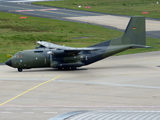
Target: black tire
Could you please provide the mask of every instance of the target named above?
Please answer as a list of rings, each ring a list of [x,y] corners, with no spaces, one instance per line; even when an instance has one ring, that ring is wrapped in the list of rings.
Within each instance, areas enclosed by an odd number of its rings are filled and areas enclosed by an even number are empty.
[[[24,70],[22,68],[18,68],[18,72],[22,72]]]
[[[60,67],[57,69],[61,70],[64,68]]]
[[[76,70],[78,68],[76,67],[71,67],[71,70]]]
[[[66,67],[63,69],[67,70],[70,70],[70,67]]]

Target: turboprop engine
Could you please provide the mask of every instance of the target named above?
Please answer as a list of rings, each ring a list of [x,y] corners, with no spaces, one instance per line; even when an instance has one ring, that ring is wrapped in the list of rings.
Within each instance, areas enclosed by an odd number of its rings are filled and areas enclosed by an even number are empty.
[[[81,55],[74,54],[66,52],[63,50],[51,50],[46,53],[50,55],[50,66],[53,68],[65,68],[69,67],[73,68],[82,66],[83,65],[85,64],[80,61],[83,59],[83,56]]]

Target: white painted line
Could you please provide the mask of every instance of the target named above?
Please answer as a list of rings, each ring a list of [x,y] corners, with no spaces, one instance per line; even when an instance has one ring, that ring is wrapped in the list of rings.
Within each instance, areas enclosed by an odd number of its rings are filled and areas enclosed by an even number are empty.
[[[68,110],[79,110],[77,109],[72,108],[74,109],[71,108],[69,109],[70,108],[66,109],[68,108],[64,109],[59,109],[61,110],[65,110],[63,111]]]
[[[0,108],[9,107],[13,107],[28,108],[34,108],[35,107],[44,108],[48,107],[47,108],[55,107],[66,108],[89,108],[87,107],[92,108],[113,108],[117,107],[122,108],[160,108],[160,106],[158,105],[153,106],[151,105],[94,105],[96,106],[92,105],[86,105],[88,106],[84,105],[85,106],[81,105],[75,105],[77,106],[73,105],[75,106],[69,105],[64,105],[66,106],[62,105],[4,105],[0,106]]]
[[[35,112],[23,112],[21,113],[33,114]]]
[[[0,112],[3,113],[13,113],[11,112]]]
[[[35,11],[46,11],[55,10],[59,10],[57,9],[53,8],[55,9],[35,9],[23,10],[13,10],[16,12],[22,12]]]
[[[22,110],[22,108],[5,108],[5,110]]]
[[[160,89],[160,87],[154,86],[150,86],[136,85],[122,84],[106,83],[92,82],[83,81],[79,81],[65,80],[55,80],[59,82],[63,82],[76,83],[89,84],[103,85],[114,86],[125,87],[129,87],[142,88],[156,89]]]
[[[55,114],[59,112],[44,112],[42,113],[51,114]]]
[[[50,109],[40,108],[33,108],[33,110],[48,110]]]

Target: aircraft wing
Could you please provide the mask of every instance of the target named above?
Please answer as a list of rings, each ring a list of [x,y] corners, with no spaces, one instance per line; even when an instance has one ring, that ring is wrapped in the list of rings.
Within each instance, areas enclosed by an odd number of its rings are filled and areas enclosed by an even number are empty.
[[[73,47],[68,47],[55,44],[49,42],[43,41],[37,41],[37,43],[47,48],[54,49],[66,49],[64,48],[68,49],[66,48],[71,48]]]
[[[37,41],[37,43],[47,48],[59,50],[63,50],[67,52],[76,52],[77,53],[83,51],[94,51],[99,49],[95,48],[78,48],[63,46],[59,45],[44,41]]]

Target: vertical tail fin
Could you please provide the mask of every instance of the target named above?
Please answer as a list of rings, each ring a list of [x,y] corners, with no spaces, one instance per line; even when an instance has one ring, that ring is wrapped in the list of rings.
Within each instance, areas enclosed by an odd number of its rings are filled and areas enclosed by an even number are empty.
[[[106,41],[102,43],[97,44],[90,47],[106,46],[115,45],[127,45],[131,44],[129,45],[133,44],[139,46],[144,46],[146,43],[146,33],[145,28],[146,30],[145,25],[145,17],[138,16],[134,16],[133,18],[132,16],[125,31],[123,35],[124,36],[122,36],[118,38],[113,39],[108,41]]]
[[[122,44],[134,44],[145,45],[146,43],[146,38],[145,23],[145,17],[132,17],[130,20],[126,29],[123,36],[122,37]]]
[[[145,17],[137,16],[133,16],[135,17],[131,17],[131,18],[122,37],[111,40],[110,41],[110,45],[123,45],[130,44],[145,45],[146,43],[146,38],[145,23]]]

